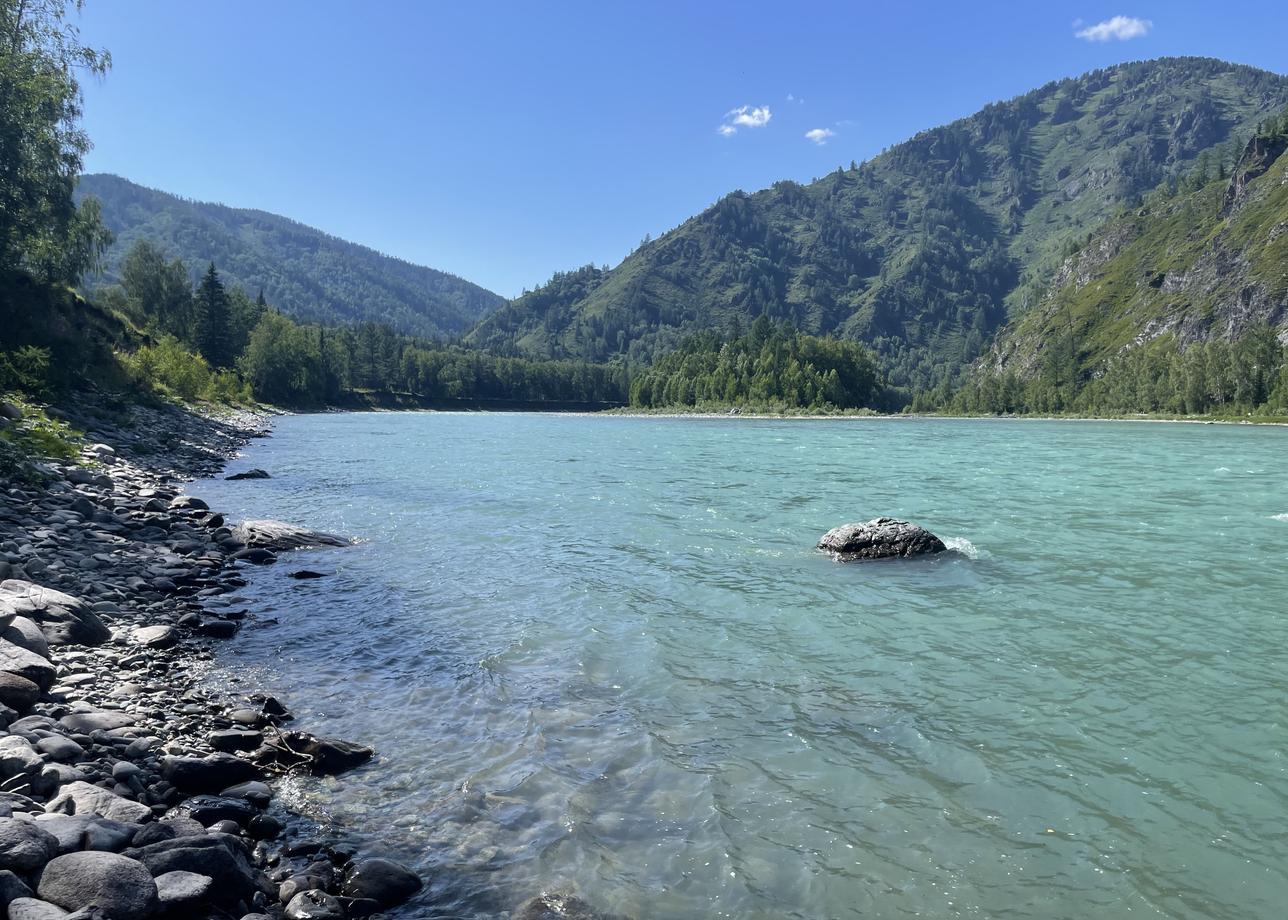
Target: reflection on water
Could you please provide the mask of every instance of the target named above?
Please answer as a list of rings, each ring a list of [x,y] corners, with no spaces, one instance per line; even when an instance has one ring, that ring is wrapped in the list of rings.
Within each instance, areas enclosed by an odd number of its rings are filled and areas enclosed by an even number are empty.
[[[203,483],[194,491],[233,515],[272,516],[363,537],[360,546],[298,555],[289,565],[336,572],[325,580],[291,581],[284,565],[252,572],[243,596],[261,619],[226,646],[225,663],[285,696],[308,726],[376,746],[376,764],[322,785],[301,783],[297,792],[417,863],[433,882],[403,917],[496,915],[544,887],[576,889],[602,909],[643,917],[1275,917],[1288,890],[1283,724],[1288,531],[1283,525],[1286,431],[1208,426],[936,421],[769,422],[443,414],[354,414],[286,418],[243,462],[270,470],[271,481]],[[957,551],[929,561],[839,566],[811,549],[828,527],[881,514],[909,517],[939,533]]]

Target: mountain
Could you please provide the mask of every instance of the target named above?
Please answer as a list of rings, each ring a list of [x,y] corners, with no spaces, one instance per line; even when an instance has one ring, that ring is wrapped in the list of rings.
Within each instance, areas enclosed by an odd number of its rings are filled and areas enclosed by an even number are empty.
[[[1167,340],[1173,352],[1211,341],[1235,342],[1260,327],[1271,327],[1288,336],[1288,114],[1275,120],[1249,141],[1230,175],[1211,178],[1200,174],[1184,181],[1175,195],[1160,191],[1140,206],[1107,223],[1077,252],[1067,257],[1037,305],[1001,333],[980,369],[1027,379],[1049,372],[1053,363],[1072,358],[1077,379],[1099,378],[1129,351]]]
[[[736,333],[762,313],[812,334],[836,335],[873,344],[896,382],[924,387],[956,378],[985,348],[998,328],[1034,302],[1068,246],[1162,180],[1188,171],[1205,150],[1232,157],[1260,120],[1288,104],[1288,77],[1206,58],[1174,58],[1116,66],[1060,81],[919,135],[866,162],[804,185],[786,180],[753,195],[738,190],[606,271],[590,267],[563,274],[488,316],[467,337],[466,342],[502,352],[532,356],[647,361],[676,347],[685,336],[703,328]]]
[[[170,256],[182,259],[195,274],[213,260],[226,282],[243,287],[253,298],[261,288],[269,304],[302,320],[329,322],[378,321],[406,333],[430,337],[458,336],[481,317],[505,303],[502,297],[453,275],[412,264],[337,238],[275,214],[188,200],[143,187],[111,174],[83,175],[76,194],[100,199],[104,221],[117,238],[105,257],[101,281],[116,281],[124,256],[137,239],[151,240]]]

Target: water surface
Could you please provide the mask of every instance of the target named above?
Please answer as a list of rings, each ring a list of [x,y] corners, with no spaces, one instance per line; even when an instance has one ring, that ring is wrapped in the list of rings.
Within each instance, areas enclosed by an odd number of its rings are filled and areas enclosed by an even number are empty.
[[[933,420],[777,421],[466,414],[347,414],[288,417],[232,467],[265,467],[273,480],[201,483],[194,491],[235,516],[276,517],[362,538],[352,549],[304,553],[252,574],[243,596],[261,618],[225,647],[224,664],[284,696],[311,729],[373,744],[380,761],[301,795],[415,863],[433,883],[403,917],[496,916],[542,888],[576,890],[600,908],[639,918],[757,917],[1278,918],[1288,897],[1288,778],[1285,767],[1288,430],[1221,426]],[[926,562],[837,565],[811,549],[828,527],[881,514],[910,517],[963,550]],[[298,566],[336,573],[314,582],[286,578]]]

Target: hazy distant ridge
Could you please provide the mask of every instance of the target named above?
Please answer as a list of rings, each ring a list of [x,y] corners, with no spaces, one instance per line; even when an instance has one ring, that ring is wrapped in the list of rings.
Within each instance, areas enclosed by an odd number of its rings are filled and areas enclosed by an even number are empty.
[[[504,298],[456,276],[394,258],[271,213],[193,201],[143,187],[111,174],[90,174],[82,177],[77,195],[92,195],[102,200],[104,221],[117,237],[105,259],[103,280],[115,281],[122,258],[137,239],[149,239],[172,257],[182,258],[195,273],[213,260],[227,283],[241,286],[253,297],[262,288],[269,304],[301,319],[330,322],[379,321],[403,332],[427,336],[454,336],[468,329],[482,316],[504,304]]]

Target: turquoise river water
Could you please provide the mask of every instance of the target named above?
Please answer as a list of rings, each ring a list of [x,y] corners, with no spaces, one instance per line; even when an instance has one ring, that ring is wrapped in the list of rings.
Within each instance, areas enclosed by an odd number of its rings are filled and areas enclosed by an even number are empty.
[[[421,868],[431,884],[399,917],[499,916],[542,889],[574,891],[602,910],[637,918],[744,917],[1279,918],[1288,903],[1288,429],[1196,425],[965,420],[716,420],[535,415],[370,413],[287,417],[230,468],[265,467],[272,480],[199,483],[193,491],[234,517],[275,517],[357,537],[353,548],[304,552],[257,570],[238,597],[257,617],[222,652],[222,665],[245,683],[279,692],[309,729],[374,745],[378,761],[323,785],[301,782],[293,795]],[[812,548],[830,526],[880,515],[904,516],[936,531],[956,550],[928,561],[836,564]],[[310,582],[285,577],[299,566],[335,573]]]

